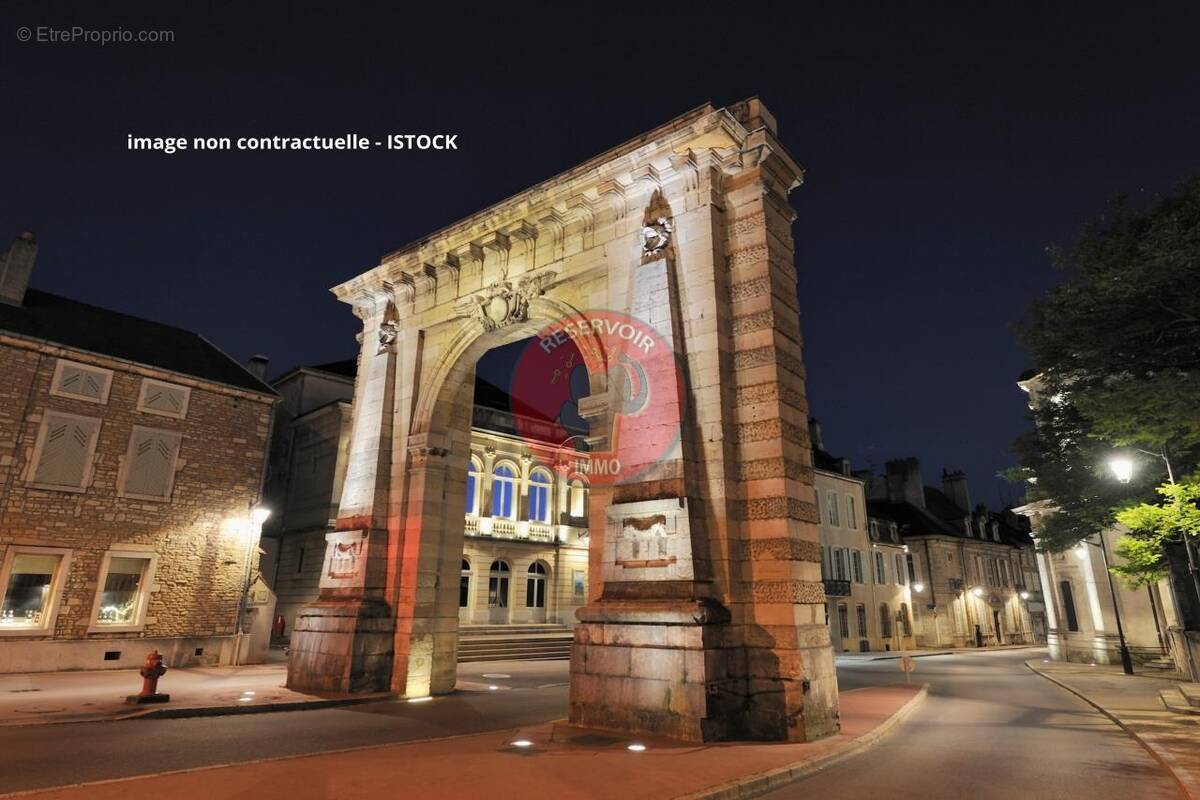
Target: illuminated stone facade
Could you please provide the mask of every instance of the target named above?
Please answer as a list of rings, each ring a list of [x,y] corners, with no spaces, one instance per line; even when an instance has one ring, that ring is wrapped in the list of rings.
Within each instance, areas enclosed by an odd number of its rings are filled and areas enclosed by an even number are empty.
[[[329,534],[319,598],[297,615],[289,664],[289,686],[345,692],[390,689],[412,697],[448,692],[454,686],[475,363],[489,349],[565,327],[564,322],[618,314],[637,321],[641,344],[652,340],[669,358],[646,370],[645,379],[658,382],[649,417],[625,415],[627,396],[605,367],[589,371],[590,393],[579,406],[591,426],[588,444],[612,450],[622,470],[611,482],[590,484],[588,601],[578,612],[571,671],[570,718],[578,724],[697,740],[740,738],[811,740],[837,731],[837,688],[824,612],[813,492],[789,195],[803,173],[777,139],[775,120],[756,98],[727,108],[702,107],[382,259],[382,264],[334,289],[364,322],[346,477],[333,534]],[[633,419],[618,443],[607,439],[625,417]]]

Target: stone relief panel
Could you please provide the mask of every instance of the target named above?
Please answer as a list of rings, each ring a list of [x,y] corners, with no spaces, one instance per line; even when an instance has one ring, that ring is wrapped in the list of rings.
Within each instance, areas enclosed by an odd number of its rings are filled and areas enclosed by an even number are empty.
[[[603,580],[612,582],[690,580],[694,578],[690,532],[686,506],[677,498],[611,505],[607,511],[607,533],[604,544]]]
[[[364,530],[334,532],[326,534],[327,548],[320,581],[321,588],[353,588],[362,587],[364,580],[368,533]]]

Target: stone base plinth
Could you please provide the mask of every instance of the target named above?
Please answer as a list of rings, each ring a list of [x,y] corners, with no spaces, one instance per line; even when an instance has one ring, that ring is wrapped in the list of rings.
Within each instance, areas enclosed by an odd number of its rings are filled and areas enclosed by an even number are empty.
[[[394,620],[387,605],[377,600],[340,599],[319,601],[297,612],[289,647],[287,688],[300,692],[321,693],[363,693],[389,691],[392,670]]]
[[[572,654],[569,718],[574,725],[666,737],[689,741],[711,741],[730,738],[730,710],[722,708],[721,685],[727,678],[726,652],[720,647],[729,614],[716,603],[697,601],[601,601],[579,609]]]
[[[827,626],[821,625],[759,626],[746,624],[736,636],[744,643],[745,660],[732,659],[744,696],[740,735],[747,739],[776,741],[813,741],[837,733],[839,729],[838,695],[836,671]]]

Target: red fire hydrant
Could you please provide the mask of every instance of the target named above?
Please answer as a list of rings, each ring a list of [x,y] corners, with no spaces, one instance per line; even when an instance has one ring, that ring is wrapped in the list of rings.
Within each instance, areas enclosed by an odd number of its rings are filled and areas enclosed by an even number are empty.
[[[149,652],[139,673],[143,678],[142,690],[139,694],[127,696],[126,703],[137,704],[157,702],[167,702],[170,698],[169,694],[156,692],[158,680],[167,670],[163,663],[163,656],[155,649]]]

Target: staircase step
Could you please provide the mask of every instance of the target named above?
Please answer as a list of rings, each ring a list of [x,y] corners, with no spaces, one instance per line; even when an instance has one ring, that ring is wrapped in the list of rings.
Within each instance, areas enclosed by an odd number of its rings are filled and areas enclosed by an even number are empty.
[[[1179,692],[1190,706],[1200,708],[1200,683],[1182,683],[1177,686]]]
[[[1164,706],[1171,711],[1177,713],[1196,715],[1200,715],[1200,707],[1193,706],[1188,703],[1183,693],[1176,688],[1162,689],[1159,694]]]

